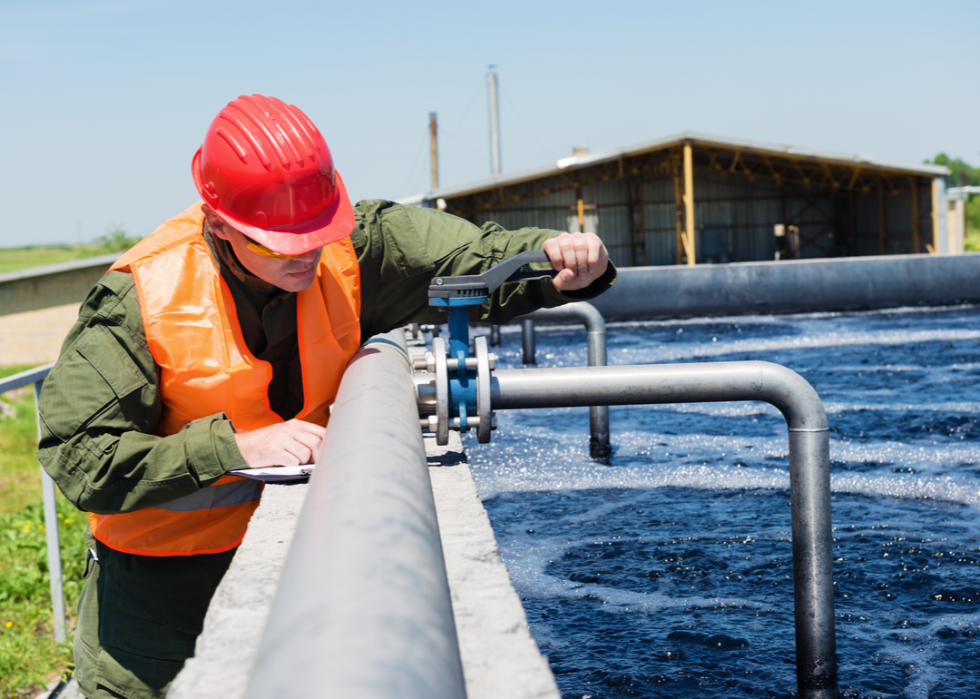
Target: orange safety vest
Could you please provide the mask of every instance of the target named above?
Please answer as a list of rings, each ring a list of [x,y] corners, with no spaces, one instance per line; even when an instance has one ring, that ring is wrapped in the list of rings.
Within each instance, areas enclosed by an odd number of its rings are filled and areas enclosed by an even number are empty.
[[[159,368],[162,412],[157,429],[158,436],[173,435],[193,420],[224,412],[238,431],[250,431],[284,421],[270,408],[267,388],[272,377],[271,365],[254,357],[245,344],[231,293],[217,268],[202,234],[204,219],[200,201],[164,224],[116,261],[110,269],[128,271],[134,275],[148,345]],[[243,539],[249,520],[259,503],[262,487],[258,481],[226,475],[207,488],[169,502],[128,513],[107,515],[89,514],[93,536],[115,550],[150,556],[172,556],[222,552],[236,547]],[[325,426],[345,367],[360,345],[360,280],[358,263],[349,237],[324,247],[314,283],[297,295],[297,319],[305,404],[298,418]]]

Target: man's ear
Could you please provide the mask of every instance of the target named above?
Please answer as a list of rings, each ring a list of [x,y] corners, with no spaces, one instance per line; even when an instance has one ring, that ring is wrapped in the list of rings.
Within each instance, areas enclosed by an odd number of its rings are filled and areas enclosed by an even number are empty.
[[[228,232],[223,221],[218,217],[208,204],[202,204],[202,211],[204,214],[209,226],[214,234],[221,239],[228,241],[230,240]]]

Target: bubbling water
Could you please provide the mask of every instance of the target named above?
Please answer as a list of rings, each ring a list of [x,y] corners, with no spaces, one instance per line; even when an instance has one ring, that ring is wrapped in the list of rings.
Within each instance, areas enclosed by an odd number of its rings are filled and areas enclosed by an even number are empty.
[[[589,460],[587,409],[504,411],[491,445],[465,440],[470,461],[508,568],[525,605],[532,634],[551,663],[563,697],[787,697],[796,692],[786,424],[776,409],[761,402],[611,407],[612,460],[607,466]],[[610,365],[704,361],[770,360],[790,367],[807,379],[823,398],[830,424],[837,644],[843,697],[973,698],[980,687],[980,364],[976,360],[980,308],[958,308],[613,324],[608,329]],[[570,326],[538,331],[538,366],[585,366],[583,331]],[[521,367],[520,339],[505,330],[503,347],[497,349],[499,368]]]

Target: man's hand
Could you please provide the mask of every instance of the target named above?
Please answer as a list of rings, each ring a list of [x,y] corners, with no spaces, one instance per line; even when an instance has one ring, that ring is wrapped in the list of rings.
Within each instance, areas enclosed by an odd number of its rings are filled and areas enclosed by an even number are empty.
[[[252,431],[234,434],[240,452],[249,468],[260,468],[272,466],[295,466],[313,463],[325,433],[325,428],[308,422],[294,419]]]
[[[605,273],[608,261],[608,252],[600,238],[593,233],[572,233],[563,232],[558,237],[547,239],[542,246],[549,258],[553,268],[560,273],[553,280],[555,288],[563,292],[585,288]]]

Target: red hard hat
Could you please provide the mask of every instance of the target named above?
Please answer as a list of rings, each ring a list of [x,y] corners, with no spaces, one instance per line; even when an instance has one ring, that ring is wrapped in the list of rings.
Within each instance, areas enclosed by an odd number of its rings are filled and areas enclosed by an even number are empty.
[[[252,95],[242,96],[226,105],[210,125],[204,141],[192,160],[192,173],[198,193],[221,219],[247,236],[276,252],[289,255],[301,254],[349,236],[355,225],[354,214],[343,182],[334,168],[331,154],[320,132],[302,111],[273,97]]]

